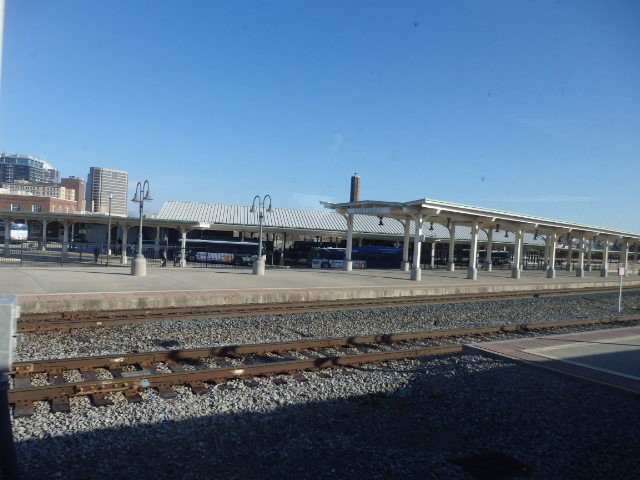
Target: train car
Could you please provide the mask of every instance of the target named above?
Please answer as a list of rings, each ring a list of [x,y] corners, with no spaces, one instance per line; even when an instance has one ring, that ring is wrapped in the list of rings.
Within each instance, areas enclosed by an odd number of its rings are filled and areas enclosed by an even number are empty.
[[[28,225],[25,223],[12,221],[10,227],[10,236],[9,238],[10,242],[24,242],[28,240]],[[4,244],[5,238],[5,230],[6,226],[4,221],[0,221],[0,242]]]

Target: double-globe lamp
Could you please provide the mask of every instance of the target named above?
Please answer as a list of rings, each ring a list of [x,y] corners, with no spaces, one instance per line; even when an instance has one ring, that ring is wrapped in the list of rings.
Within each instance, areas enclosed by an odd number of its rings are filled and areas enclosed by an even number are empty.
[[[143,182],[138,182],[136,188],[135,195],[131,202],[139,203],[139,227],[137,251],[131,263],[131,275],[138,276],[146,276],[146,260],[142,252],[142,234],[144,201],[152,201],[153,199],[150,192],[148,179]]]

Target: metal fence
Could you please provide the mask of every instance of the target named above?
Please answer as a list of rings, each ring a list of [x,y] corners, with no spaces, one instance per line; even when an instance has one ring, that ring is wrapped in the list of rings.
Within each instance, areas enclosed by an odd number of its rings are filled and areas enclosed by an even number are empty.
[[[25,242],[6,245],[0,243],[0,266],[27,267],[58,267],[70,265],[96,265],[129,268],[133,257],[135,253],[131,247],[113,244],[108,251],[106,243],[96,243],[84,242],[68,243],[66,253],[61,242]],[[176,246],[160,247],[154,246],[146,248],[143,247],[142,252],[147,261],[147,268],[180,267],[180,247]],[[252,265],[244,263],[222,263],[212,258],[206,258],[203,262],[200,256],[196,259],[188,255],[185,261],[186,266],[196,268],[246,268]],[[125,248],[127,260],[123,264],[122,249]]]

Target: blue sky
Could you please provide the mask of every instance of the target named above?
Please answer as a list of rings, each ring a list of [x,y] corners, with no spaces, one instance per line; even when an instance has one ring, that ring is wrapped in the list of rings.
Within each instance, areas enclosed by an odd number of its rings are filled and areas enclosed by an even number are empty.
[[[175,200],[249,205],[255,195],[271,194],[274,207],[320,209],[319,201],[348,201],[350,176],[357,171],[361,178],[361,199],[401,201],[429,198],[631,231],[640,233],[640,174],[640,1],[280,1],[6,0],[0,119],[0,152],[34,155],[51,163],[65,176],[86,177],[90,165],[128,170],[132,191],[138,180],[149,179],[155,200],[144,207],[157,212],[165,200]]]

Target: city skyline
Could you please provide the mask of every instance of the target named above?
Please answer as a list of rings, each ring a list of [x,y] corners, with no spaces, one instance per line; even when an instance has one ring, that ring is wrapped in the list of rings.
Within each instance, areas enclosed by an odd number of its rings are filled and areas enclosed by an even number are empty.
[[[356,171],[362,179],[361,199],[403,202],[428,198],[628,231],[640,232],[634,170],[640,145],[640,6],[631,0],[608,4],[597,2],[402,2],[275,2],[261,8],[250,2],[195,2],[185,5],[167,1],[108,3],[94,1],[24,2],[6,0],[3,61],[0,97],[0,150],[35,156],[57,167],[63,176],[85,177],[90,166],[98,165],[129,172],[129,200],[136,182],[148,179],[155,199],[145,208],[156,213],[166,200],[249,205],[254,195],[270,193],[276,208],[321,209],[320,201],[347,202],[350,176]]]

